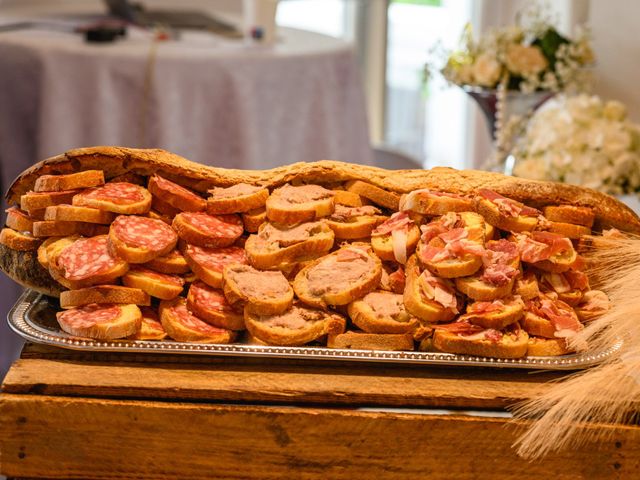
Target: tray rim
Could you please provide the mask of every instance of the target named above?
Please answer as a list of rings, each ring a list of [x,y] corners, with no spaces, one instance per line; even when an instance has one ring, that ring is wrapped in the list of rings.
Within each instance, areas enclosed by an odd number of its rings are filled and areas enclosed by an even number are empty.
[[[261,345],[233,344],[192,343],[172,341],[130,340],[103,341],[71,336],[63,332],[52,332],[39,326],[28,319],[28,314],[46,295],[26,288],[7,314],[7,320],[11,329],[26,340],[35,343],[88,352],[147,353],[181,354],[307,360],[352,361],[397,365],[450,366],[464,366],[502,368],[513,368],[539,370],[577,370],[597,365],[621,349],[623,341],[619,340],[605,351],[591,353],[587,352],[555,357],[527,357],[519,359],[503,359],[437,352],[337,349],[315,346],[292,347]]]

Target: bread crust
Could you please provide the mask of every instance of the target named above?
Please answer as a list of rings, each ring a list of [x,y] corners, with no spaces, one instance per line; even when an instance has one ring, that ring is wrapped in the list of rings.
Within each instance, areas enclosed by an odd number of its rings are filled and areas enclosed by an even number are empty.
[[[527,356],[559,356],[575,352],[569,348],[565,339],[561,338],[556,338],[554,339],[530,336],[528,341]]]
[[[266,208],[260,208],[242,213],[242,218],[245,230],[250,233],[254,233],[258,232],[259,228],[266,220]]]
[[[12,207],[7,210],[6,222],[6,226],[16,231],[21,232],[28,232],[33,233],[33,226],[34,220],[29,216],[27,212],[21,210],[16,207]]]
[[[63,291],[60,295],[60,306],[65,309],[83,306],[90,304],[135,304],[141,306],[150,306],[150,298],[148,294],[139,289],[113,285],[98,285],[81,289]]]
[[[0,232],[0,244],[17,251],[36,251],[42,242],[42,240],[31,235],[16,231],[10,228],[4,227]]]

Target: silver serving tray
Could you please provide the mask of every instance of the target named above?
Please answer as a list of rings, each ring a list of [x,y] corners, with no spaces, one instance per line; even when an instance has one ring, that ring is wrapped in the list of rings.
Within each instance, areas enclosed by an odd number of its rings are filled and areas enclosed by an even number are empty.
[[[173,354],[198,354],[224,356],[301,359],[345,361],[379,362],[404,365],[409,364],[535,369],[542,370],[574,370],[596,365],[620,349],[622,345],[621,340],[604,352],[594,353],[587,352],[557,357],[528,357],[520,359],[501,359],[433,352],[403,351],[399,352],[347,349],[331,349],[320,346],[286,347],[240,344],[222,344],[190,343],[171,341],[151,341],[129,340],[101,341],[71,336],[60,330],[54,315],[59,308],[56,300],[31,290],[25,290],[7,316],[10,327],[27,341],[70,349],[95,352],[162,353]]]

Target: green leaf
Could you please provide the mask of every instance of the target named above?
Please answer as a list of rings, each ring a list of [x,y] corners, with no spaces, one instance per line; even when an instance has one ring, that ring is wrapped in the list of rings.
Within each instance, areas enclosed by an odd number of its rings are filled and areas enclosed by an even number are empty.
[[[554,69],[556,61],[556,54],[560,45],[570,43],[569,40],[560,34],[555,29],[551,27],[540,37],[535,39],[535,41],[531,44],[540,48],[543,54],[549,62],[549,64],[552,70]]]

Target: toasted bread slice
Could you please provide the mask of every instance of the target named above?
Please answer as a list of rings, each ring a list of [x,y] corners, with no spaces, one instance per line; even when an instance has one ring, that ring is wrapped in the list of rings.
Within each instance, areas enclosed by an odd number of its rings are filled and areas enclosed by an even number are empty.
[[[369,183],[358,180],[354,180],[346,183],[345,187],[347,191],[357,194],[367,199],[380,206],[396,211],[399,209],[400,195],[394,192],[388,191]]]
[[[163,203],[167,204],[179,211],[192,212],[204,211],[206,207],[206,201],[194,192],[171,181],[157,175],[152,175],[149,179],[148,187],[149,191]]]
[[[541,212],[514,200],[505,197],[487,189],[481,189],[475,199],[475,210],[484,217],[485,221],[502,230],[513,232],[521,232],[534,230],[538,224],[538,218],[541,214]]]
[[[536,231],[529,234],[523,234],[515,236],[521,255],[521,261],[533,264],[538,269],[549,272],[560,273],[564,272],[572,268],[577,258],[577,253],[569,239],[560,235],[549,232]]]
[[[316,220],[331,215],[334,211],[334,192],[317,185],[308,185],[292,186],[287,184],[272,192],[266,202],[266,215],[268,219],[275,223],[286,225],[293,225],[304,222]]]
[[[163,328],[171,338],[181,342],[200,342],[226,344],[233,342],[236,336],[236,332],[211,325],[202,320],[188,311],[186,304],[186,300],[182,297],[178,297],[168,301],[162,301],[159,308],[160,318]]]
[[[123,338],[134,334],[139,330],[142,320],[142,315],[139,308],[135,305],[92,304],[57,312],[56,317],[62,330],[71,335],[103,340],[109,340]]]
[[[333,253],[317,259],[306,266],[297,274],[293,283],[294,290],[301,301],[311,306],[319,308],[325,308],[329,305],[346,305],[374,290],[379,284],[382,273],[382,266],[380,260],[371,250],[370,246],[365,244],[352,244],[342,247]]]
[[[87,224],[79,222],[63,221],[36,221],[33,225],[33,236],[38,238],[67,236],[77,234],[88,233],[90,237],[93,229],[92,224]]]
[[[529,336],[527,352],[527,356],[558,356],[572,353],[575,351],[569,347],[565,339],[561,338],[548,338]]]
[[[102,224],[110,224],[115,218],[115,214],[90,207],[84,207],[62,204],[47,207],[45,210],[44,219],[48,221],[79,222]]]
[[[38,261],[45,269],[49,269],[50,262],[55,264],[58,256],[66,247],[74,243],[79,237],[77,236],[63,237],[52,237],[45,240],[38,248]]]
[[[228,302],[233,306],[247,305],[249,310],[259,315],[273,315],[283,313],[291,306],[293,299],[293,290],[282,273],[278,271],[259,271],[248,265],[234,263],[225,266],[223,272],[223,290]]]
[[[386,218],[380,215],[381,212],[375,207],[368,205],[357,207],[350,207],[336,203],[335,212],[326,220],[329,226],[334,232],[337,239],[357,239],[369,237],[377,225]]]
[[[162,221],[146,217],[130,215],[120,215],[112,223],[109,230],[109,244],[116,255],[128,262],[137,264],[149,262],[155,258],[163,256],[175,249],[178,239],[177,235],[171,227]]]
[[[282,226],[266,222],[260,227],[258,234],[249,236],[245,245],[245,249],[250,263],[257,269],[281,269],[288,265],[294,264],[302,260],[316,257],[326,254],[334,244],[334,231],[328,226],[326,221],[307,222],[293,227]]]
[[[335,313],[312,309],[296,301],[287,311],[280,314],[270,315],[258,315],[246,307],[244,314],[246,327],[253,337],[267,344],[272,345],[292,346],[303,345],[318,339],[324,335],[342,333],[346,327],[346,321],[344,317]]]
[[[174,219],[172,225],[177,232],[179,237],[185,240],[187,243],[203,247],[209,247],[214,248],[231,246],[243,234],[243,224],[237,215],[218,215],[214,216],[201,212],[185,212],[177,215]]]
[[[450,221],[443,217],[425,227],[423,236],[417,247],[417,256],[421,263],[434,274],[443,278],[457,278],[472,275],[480,269],[483,263],[482,259],[485,230],[485,222],[481,216],[473,212],[462,212],[453,215]],[[431,229],[440,229],[440,223],[444,229],[444,233],[431,233]]]
[[[195,315],[206,322],[218,327],[236,331],[245,329],[245,324],[243,312],[234,310],[227,301],[222,290],[212,288],[199,280],[190,285],[189,291],[187,297],[187,308]]]
[[[521,322],[522,327],[529,335],[547,338],[555,338],[556,329],[550,320],[534,313],[529,311],[526,311]]]
[[[33,227],[34,219],[29,216],[27,212],[21,210],[16,207],[12,207],[6,210],[7,215],[6,220],[6,226],[16,231],[20,232],[24,232],[33,233]]]
[[[352,302],[348,307],[348,313],[354,324],[365,332],[380,334],[401,334],[412,333],[419,325],[417,319],[408,313],[405,308],[403,300],[403,295],[384,291],[375,291],[365,295],[362,299]]]
[[[147,177],[135,173],[131,171],[127,172],[110,178],[109,177],[107,181],[111,183],[116,182],[122,183],[123,182],[130,183],[142,186],[145,186],[147,183]]]
[[[176,249],[163,256],[157,257],[146,263],[144,266],[161,273],[170,274],[183,274],[187,273],[191,270],[190,267],[182,253]]]
[[[167,334],[159,320],[158,315],[154,309],[147,307],[140,308],[142,316],[142,320],[140,328],[136,333],[126,338],[132,340],[162,340],[166,338]]]
[[[28,232],[19,232],[9,228],[3,228],[0,232],[0,244],[4,245],[14,250],[21,251],[36,251],[42,242],[42,240],[33,236]]]
[[[581,289],[573,287],[564,274],[560,273],[543,272],[541,276],[541,286],[544,292],[550,291],[556,293],[558,299],[566,303],[571,306],[574,306],[578,304],[582,298],[584,292]]]
[[[406,284],[406,276],[403,267],[388,263],[383,265],[382,275],[379,287],[382,291],[383,290],[399,294],[403,294]]]
[[[415,255],[409,258],[406,268],[406,284],[403,297],[406,310],[412,315],[427,323],[444,322],[452,320],[459,310],[459,302],[456,297],[454,289],[446,280],[438,279],[432,279],[428,271],[423,272],[426,278],[422,278]],[[446,305],[435,300],[436,296],[436,287],[438,290],[438,299],[447,299]]]
[[[341,334],[329,334],[327,338],[327,347],[331,348],[346,349],[371,350],[400,351],[410,351],[414,350],[414,341],[411,333],[389,334],[380,334],[352,331],[348,331]]]
[[[123,260],[112,255],[108,246],[108,240],[106,234],[89,238],[79,238],[69,245],[65,247],[57,253],[53,251],[48,256],[49,271],[52,277],[64,286],[73,290],[101,284],[107,284],[124,275],[129,270],[129,265]]]
[[[152,197],[148,190],[141,186],[124,182],[111,182],[101,186],[87,189],[73,196],[72,203],[75,206],[84,206],[91,207],[110,212],[122,214],[142,214],[146,213],[150,210]]]
[[[123,276],[122,280],[124,285],[141,290],[156,298],[164,300],[170,300],[176,297],[182,293],[185,281],[180,276],[160,273],[140,266],[132,266],[130,270]]]
[[[264,207],[267,199],[269,196],[269,192],[267,188],[255,186],[244,183],[239,183],[227,188],[217,187],[208,191],[211,195],[207,200],[207,212],[210,214],[219,214],[242,213]]]
[[[334,189],[334,200],[336,205],[342,205],[348,207],[360,207],[366,205],[361,196],[356,193],[344,190]]]
[[[69,290],[61,292],[60,297],[60,305],[63,309],[78,307],[91,304],[135,304],[141,306],[150,306],[150,298],[148,294],[139,289],[113,285],[98,285],[76,290]]]
[[[574,309],[581,322],[588,322],[594,320],[605,314],[610,308],[610,303],[607,294],[599,290],[590,290],[585,292],[581,300]]]
[[[207,248],[190,245],[185,245],[182,249],[185,259],[188,265],[198,278],[213,288],[221,289],[223,285],[223,271],[225,266],[231,264],[248,264],[246,252],[240,247],[235,246],[220,248]]]
[[[183,211],[174,207],[161,198],[154,195],[152,197],[151,209],[156,211],[160,214],[167,217],[172,219],[178,214]]]
[[[535,274],[531,271],[527,271],[521,276],[516,278],[515,283],[513,290],[513,294],[519,296],[524,300],[529,300],[538,297],[540,293],[538,282]]]
[[[105,183],[103,170],[86,170],[77,173],[60,175],[42,175],[36,179],[34,187],[34,192],[54,192],[99,186]]]
[[[150,210],[147,215],[148,217],[156,220],[160,220],[167,224],[168,225],[172,225],[173,217],[168,216],[164,214],[158,212],[154,210]]]
[[[433,348],[443,352],[486,357],[503,358],[520,358],[526,356],[528,345],[529,335],[516,323],[502,331],[487,329],[468,335],[436,328],[433,337]]]
[[[475,275],[470,277],[456,278],[455,283],[458,290],[472,299],[478,301],[492,301],[510,295],[512,291],[514,283],[514,279],[506,284],[497,286],[482,280],[480,275]]]
[[[472,199],[461,195],[443,192],[437,192],[426,189],[420,189],[401,196],[399,207],[400,211],[410,211],[424,215],[435,216],[445,215],[450,212],[474,211],[474,203]]]
[[[38,209],[25,210],[29,216],[29,217],[35,221],[39,221],[44,220],[44,216],[46,211],[46,208],[36,208]]]
[[[29,215],[35,218],[32,212],[41,211],[44,216],[44,209],[49,206],[63,204],[70,204],[74,196],[80,192],[80,190],[67,190],[69,191],[53,192],[29,192],[21,196],[20,201],[20,207],[21,209],[29,212]]]
[[[591,229],[585,226],[559,222],[549,222],[548,227],[548,231],[555,233],[574,240],[579,240],[582,236],[587,235],[591,235]]]
[[[371,244],[374,251],[382,260],[398,262],[402,264],[406,263],[407,259],[413,252],[417,243],[420,238],[420,230],[411,218],[407,212],[396,212],[373,230],[371,234]]]
[[[544,215],[547,219],[553,222],[558,222],[579,225],[586,227],[590,229],[593,225],[595,218],[595,212],[589,207],[583,207],[571,205],[559,205],[555,206],[547,206],[543,208]]]
[[[244,226],[245,230],[250,233],[254,233],[258,232],[259,228],[266,220],[266,208],[259,208],[242,213],[242,219]]]
[[[524,314],[524,304],[522,300],[518,298],[506,298],[501,300],[495,300],[491,302],[476,302],[472,303],[467,306],[467,313],[461,316],[460,319],[464,319],[475,325],[490,329],[501,330],[508,326],[520,320]]]

